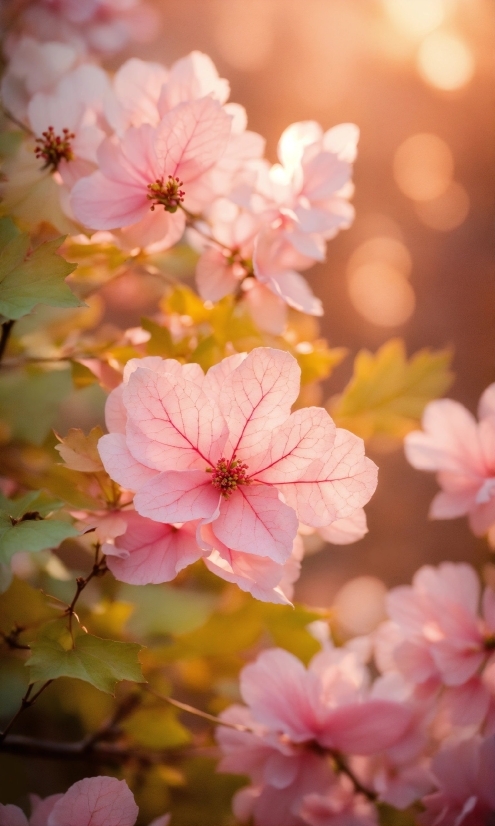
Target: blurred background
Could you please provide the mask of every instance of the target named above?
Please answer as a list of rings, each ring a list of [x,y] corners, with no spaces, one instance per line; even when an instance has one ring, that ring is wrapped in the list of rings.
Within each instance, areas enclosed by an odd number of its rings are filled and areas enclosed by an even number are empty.
[[[250,128],[267,137],[267,157],[275,163],[277,140],[285,127],[295,121],[315,119],[326,128],[349,120],[360,126],[361,138],[354,179],[356,219],[352,227],[329,243],[326,261],[307,274],[325,309],[321,332],[332,345],[346,345],[350,353],[328,381],[324,398],[342,390],[351,375],[354,354],[363,347],[375,351],[387,338],[403,336],[409,354],[422,347],[453,346],[456,380],[448,394],[475,411],[480,392],[495,379],[494,344],[495,299],[494,262],[495,118],[494,70],[495,18],[492,0],[177,0],[157,0],[163,27],[153,43],[132,48],[133,55],[169,64],[195,48],[207,52],[231,85],[231,99],[245,105]],[[413,470],[400,449],[386,452],[369,451],[380,468],[379,487],[367,510],[370,533],[361,543],[345,547],[329,546],[306,559],[295,597],[311,605],[327,607],[345,580],[357,576],[380,577],[388,586],[408,581],[420,564],[465,559],[477,564],[486,562],[486,542],[473,538],[464,519],[428,523],[428,506],[437,488],[433,476]],[[367,579],[361,587],[379,587]]]

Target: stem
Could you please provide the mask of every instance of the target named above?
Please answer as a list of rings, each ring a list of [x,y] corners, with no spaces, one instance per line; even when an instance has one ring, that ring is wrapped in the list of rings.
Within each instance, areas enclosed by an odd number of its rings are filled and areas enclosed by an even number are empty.
[[[47,680],[35,694],[31,696],[34,685],[33,683],[29,685],[21,701],[21,705],[13,717],[7,725],[3,732],[0,732],[0,743],[1,745],[18,719],[25,710],[34,704],[43,691],[54,681],[52,680]]]
[[[186,712],[202,718],[219,725],[243,732],[251,732],[252,730],[247,726],[240,724],[236,724],[228,722],[206,712],[204,712],[190,705],[160,694],[148,686],[143,686],[147,691],[159,700],[166,702],[179,709]]]
[[[7,346],[11,331],[15,322],[14,320],[8,320],[3,322],[1,326],[0,345],[0,361],[1,361]]]
[[[108,569],[106,565],[105,558],[99,560],[99,554],[101,546],[98,542],[95,547],[95,558],[92,570],[88,576],[84,578],[79,576],[76,580],[76,590],[73,598],[71,602],[67,607],[66,612],[68,616],[68,628],[73,640],[72,623],[73,616],[77,616],[75,609],[76,605],[81,593],[92,579],[98,576],[102,576]]]
[[[147,765],[170,763],[171,755],[175,749],[155,753],[111,743],[93,743],[88,747],[86,740],[70,743],[42,740],[20,735],[11,736],[6,742],[0,744],[0,752],[18,755],[24,757],[35,757],[51,759],[78,760],[90,759],[94,762],[102,764],[119,766],[130,761],[135,761]],[[181,749],[181,756],[190,756],[191,752],[187,754]]]
[[[355,792],[364,795],[369,801],[374,802],[377,800],[377,794],[372,790],[363,785],[359,779],[345,761],[342,755],[338,752],[331,750],[329,752],[334,762],[337,772],[345,775],[350,779],[354,787]]]
[[[33,131],[25,124],[16,117],[2,104],[1,109],[6,118],[8,119],[22,130],[26,135],[34,136]]]

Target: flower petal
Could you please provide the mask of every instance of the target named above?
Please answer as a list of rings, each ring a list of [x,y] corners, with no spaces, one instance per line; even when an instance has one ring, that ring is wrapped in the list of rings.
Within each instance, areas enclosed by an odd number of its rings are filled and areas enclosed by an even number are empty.
[[[99,776],[84,779],[73,784],[65,794],[56,804],[48,820],[48,826],[134,826],[138,813],[138,808],[125,780],[120,781],[112,777]]]
[[[220,496],[219,492],[212,486],[210,476],[203,471],[195,470],[188,471],[170,471],[161,473],[156,476],[139,490],[134,499],[134,504],[138,513],[158,522],[175,523],[181,523],[210,517],[216,510]]]

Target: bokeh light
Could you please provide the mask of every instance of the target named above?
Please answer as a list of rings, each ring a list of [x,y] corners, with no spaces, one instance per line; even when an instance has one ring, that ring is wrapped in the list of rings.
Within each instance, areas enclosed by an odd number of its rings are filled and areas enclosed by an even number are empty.
[[[415,309],[415,294],[410,284],[399,269],[385,262],[376,261],[360,265],[348,273],[348,292],[355,309],[367,320],[379,326],[388,327],[399,326],[409,319]]]
[[[334,607],[338,624],[345,635],[361,635],[371,633],[386,616],[385,607],[386,587],[380,579],[372,576],[361,576],[348,581],[338,592],[334,601]]]
[[[348,273],[352,271],[361,265],[371,262],[382,262],[390,265],[398,270],[405,276],[409,276],[412,269],[412,260],[408,249],[402,242],[395,238],[384,236],[377,236],[366,241],[357,248],[350,257],[347,268]]]
[[[469,196],[464,187],[456,182],[452,182],[444,193],[437,197],[428,201],[416,203],[415,207],[419,218],[425,225],[433,229],[447,232],[456,228],[462,224],[468,215],[470,207],[470,201]]]
[[[449,91],[458,89],[466,85],[473,77],[475,66],[473,54],[465,42],[455,35],[442,31],[435,31],[428,35],[420,45],[417,56],[417,67],[420,74],[427,83],[441,90]]]
[[[217,46],[223,58],[233,67],[242,71],[255,71],[261,69],[265,64],[269,56],[272,46],[272,5],[264,0],[252,0],[249,4],[241,0],[232,0],[227,4],[218,5],[215,30]]]
[[[384,6],[390,18],[400,31],[413,38],[420,38],[432,31],[443,23],[445,16],[445,5],[444,0],[384,0]]]
[[[415,201],[427,201],[440,196],[445,192],[452,180],[454,165],[452,153],[446,142],[435,134],[422,133],[411,136],[400,145],[395,154],[393,166],[394,176],[397,184],[404,194]]]

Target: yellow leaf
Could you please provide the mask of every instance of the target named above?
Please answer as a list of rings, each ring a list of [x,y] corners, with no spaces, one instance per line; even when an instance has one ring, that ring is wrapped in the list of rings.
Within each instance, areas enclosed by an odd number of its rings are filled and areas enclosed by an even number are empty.
[[[366,350],[360,351],[355,360],[353,377],[341,395],[329,401],[327,407],[338,425],[346,428],[366,439],[378,436],[401,439],[409,432],[417,427],[425,406],[430,401],[444,394],[454,379],[450,367],[452,356],[451,350],[433,351],[427,348],[419,350],[408,361],[403,340],[393,339],[386,343],[374,355]]]
[[[65,437],[57,436],[61,444],[57,445],[55,449],[59,452],[65,463],[65,466],[76,471],[93,473],[103,470],[103,467],[97,447],[98,442],[104,433],[99,426],[95,426],[86,437],[85,433],[79,428],[72,428]]]

